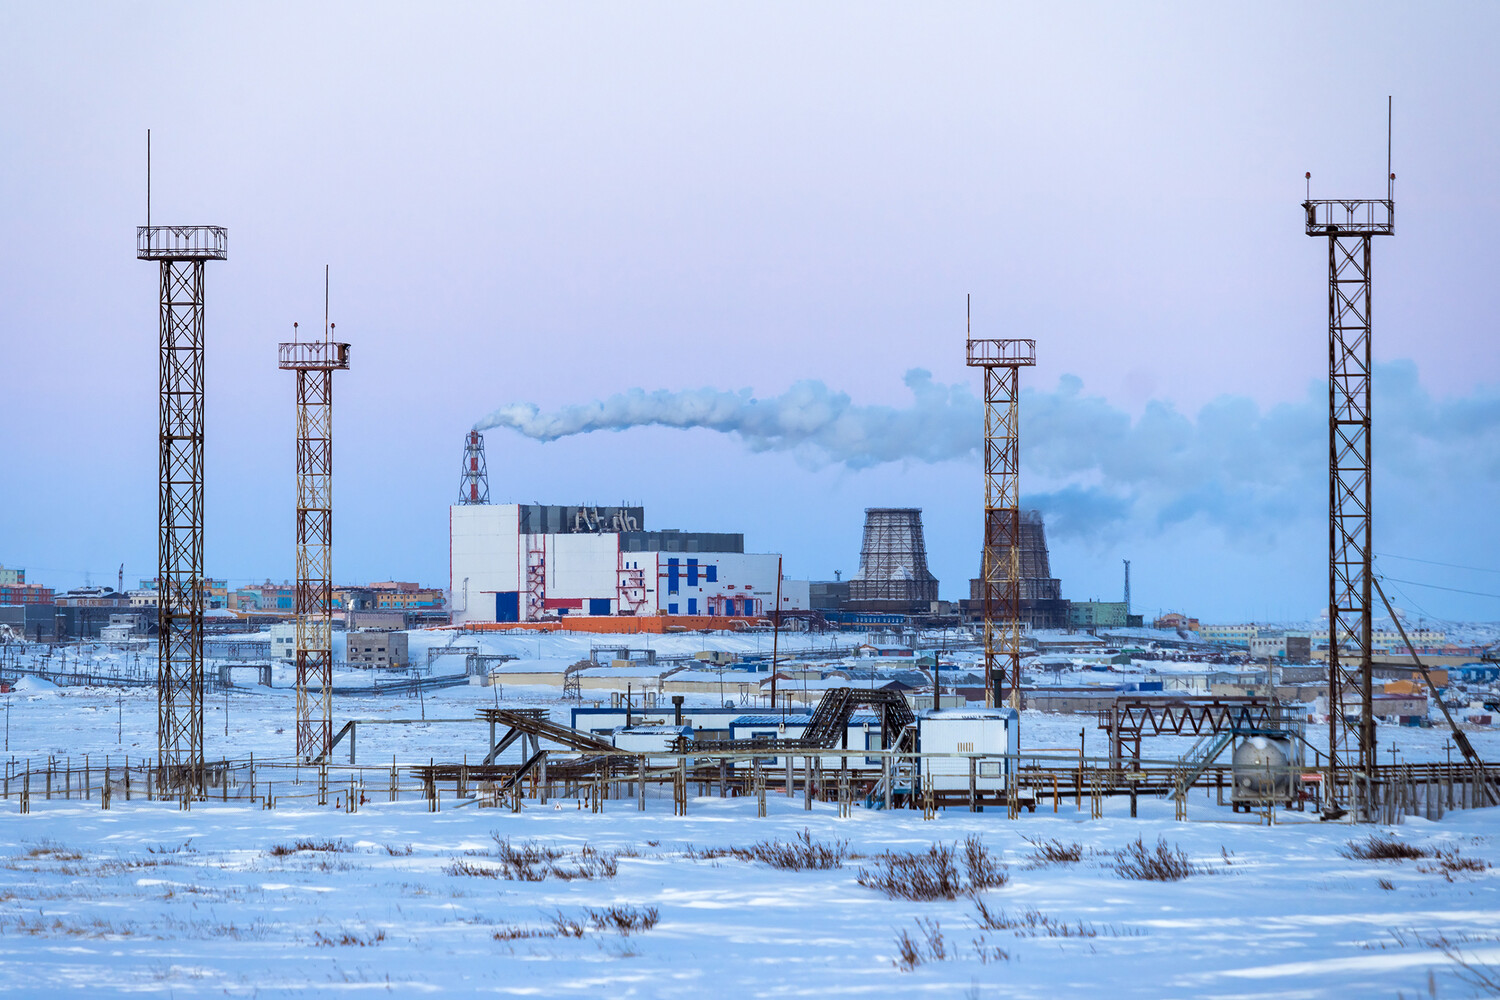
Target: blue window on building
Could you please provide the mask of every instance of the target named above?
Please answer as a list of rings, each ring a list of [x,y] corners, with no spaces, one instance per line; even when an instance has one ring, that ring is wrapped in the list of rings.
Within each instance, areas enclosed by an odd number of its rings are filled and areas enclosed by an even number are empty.
[[[678,614],[678,610],[679,606],[677,603],[670,603],[668,606],[668,613],[672,615]]]
[[[699,564],[697,558],[689,558],[687,561],[687,585],[690,587],[698,587]]]
[[[707,564],[703,567],[706,582],[711,583],[717,582],[717,564]]]
[[[668,558],[668,594],[677,594],[679,591],[679,566],[680,560],[677,558]]]
[[[591,598],[589,601],[589,614],[595,616],[607,616],[610,612],[610,599],[595,599]]]
[[[688,615],[696,615],[698,612],[698,598],[688,598]]]

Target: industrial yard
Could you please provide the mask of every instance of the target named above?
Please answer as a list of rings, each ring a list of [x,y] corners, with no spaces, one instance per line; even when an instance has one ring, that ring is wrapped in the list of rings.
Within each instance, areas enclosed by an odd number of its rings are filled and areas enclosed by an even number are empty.
[[[1459,5],[1274,8],[951,5],[590,6],[361,4],[125,7],[87,2],[0,11],[3,346],[7,421],[0,514],[0,994],[293,997],[345,993],[598,997],[1333,998],[1500,996],[1500,361],[1493,240],[1500,126],[1499,10]]]

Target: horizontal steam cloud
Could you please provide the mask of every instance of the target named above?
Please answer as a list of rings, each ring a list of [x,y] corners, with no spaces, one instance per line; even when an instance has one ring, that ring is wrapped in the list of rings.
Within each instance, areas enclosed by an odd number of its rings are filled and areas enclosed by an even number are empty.
[[[1101,397],[1084,394],[1082,381],[1065,375],[1053,390],[1023,389],[1021,410],[1023,504],[1047,512],[1049,533],[1064,537],[1117,536],[1128,530],[1164,531],[1189,521],[1209,524],[1242,541],[1273,537],[1280,524],[1326,515],[1326,386],[1314,382],[1301,400],[1263,410],[1249,398],[1222,396],[1191,417],[1155,400],[1135,419]],[[475,429],[509,428],[537,441],[648,426],[702,428],[735,435],[753,452],[787,451],[814,465],[842,465],[855,470],[892,462],[978,462],[983,417],[981,400],[965,385],[939,385],[926,370],[912,369],[903,378],[913,402],[905,408],[857,404],[816,379],[798,382],[781,395],[758,400],[748,390],[628,391],[588,405],[569,405],[547,413],[525,402],[502,406],[475,424]],[[1378,364],[1375,376],[1377,490],[1384,477],[1461,489],[1492,489],[1500,477],[1500,393],[1484,387],[1466,396],[1437,400],[1420,387],[1413,362]]]

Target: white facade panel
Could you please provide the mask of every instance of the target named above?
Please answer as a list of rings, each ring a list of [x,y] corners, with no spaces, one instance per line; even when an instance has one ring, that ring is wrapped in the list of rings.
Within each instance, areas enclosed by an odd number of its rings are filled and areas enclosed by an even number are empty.
[[[454,624],[496,621],[496,593],[523,590],[519,527],[519,507],[513,504],[487,505],[478,504],[450,506],[450,581]]]
[[[585,603],[580,613],[589,614],[588,600],[608,599],[613,613],[618,584],[618,534],[558,534],[532,537],[545,540],[547,597],[555,599],[582,599]]]

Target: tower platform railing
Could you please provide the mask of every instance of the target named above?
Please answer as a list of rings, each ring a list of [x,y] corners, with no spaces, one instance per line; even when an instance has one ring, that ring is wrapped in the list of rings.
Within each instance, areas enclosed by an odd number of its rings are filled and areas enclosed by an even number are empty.
[[[279,344],[278,355],[278,367],[283,370],[347,370],[349,366],[349,343],[313,341],[309,342],[284,342]]]
[[[1319,199],[1302,202],[1306,218],[1306,232],[1309,236],[1332,235],[1362,236],[1367,235],[1394,235],[1394,202],[1390,200]]]
[[[144,260],[227,260],[227,228],[218,226],[139,226],[137,230],[137,258]]]
[[[1018,366],[1030,366],[1035,364],[1035,339],[968,339],[967,344],[967,364],[971,366],[997,365]]]

